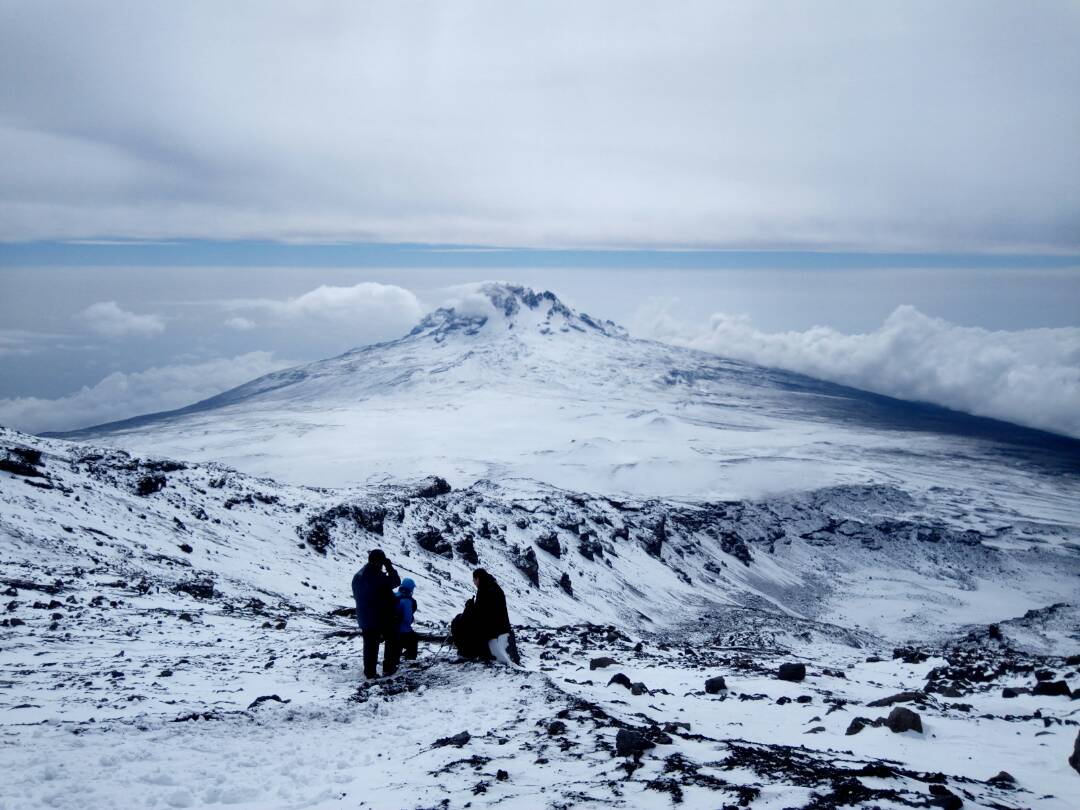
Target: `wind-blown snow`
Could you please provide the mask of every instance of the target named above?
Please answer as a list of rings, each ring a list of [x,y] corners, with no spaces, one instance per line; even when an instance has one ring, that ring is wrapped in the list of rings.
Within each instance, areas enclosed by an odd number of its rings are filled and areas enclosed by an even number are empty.
[[[1080,438],[1080,329],[1072,327],[1001,331],[962,326],[923,314],[912,306],[900,306],[873,333],[846,334],[822,325],[808,330],[771,333],[758,330],[746,316],[717,313],[706,328],[695,329],[680,322],[664,307],[642,317],[642,331],[657,339],[771,367],[780,368],[898,398],[937,404],[948,408]]]

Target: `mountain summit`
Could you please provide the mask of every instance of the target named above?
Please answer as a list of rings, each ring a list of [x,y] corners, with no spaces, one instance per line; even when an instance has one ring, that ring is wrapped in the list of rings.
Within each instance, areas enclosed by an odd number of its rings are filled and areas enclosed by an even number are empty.
[[[915,473],[940,485],[958,475],[952,456],[974,460],[960,479],[994,478],[1007,458],[1012,476],[1018,463],[1077,471],[1080,443],[928,406],[903,402],[697,351],[629,337],[619,325],[575,311],[551,292],[489,281],[460,291],[456,301],[427,315],[407,336],[351,350],[337,357],[276,372],[187,407],[66,434],[150,454],[226,463],[243,471],[300,484],[335,486],[437,474],[459,487],[483,478],[527,477],[574,490],[651,496],[744,497],[817,485],[857,483]]]
[[[442,307],[429,314],[410,332],[410,336],[433,336],[439,341],[451,334],[477,335],[482,333],[493,335],[500,333],[552,335],[575,332],[623,338],[627,336],[626,330],[609,320],[598,320],[570,308],[550,291],[537,292],[529,288],[501,282],[484,282],[472,288],[453,306]]]

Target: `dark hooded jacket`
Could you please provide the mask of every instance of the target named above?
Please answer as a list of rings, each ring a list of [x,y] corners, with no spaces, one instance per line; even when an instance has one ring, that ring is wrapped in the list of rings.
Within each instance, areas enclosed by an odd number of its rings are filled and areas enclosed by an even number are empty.
[[[487,574],[480,582],[478,588],[470,614],[470,618],[475,622],[476,631],[479,637],[485,641],[495,638],[502,634],[512,632],[508,614],[504,592],[491,575]]]
[[[368,563],[355,574],[352,581],[352,589],[356,605],[357,620],[361,631],[391,631],[397,628],[397,599],[393,590],[402,582],[397,572],[391,566],[388,572],[383,572],[381,564]]]

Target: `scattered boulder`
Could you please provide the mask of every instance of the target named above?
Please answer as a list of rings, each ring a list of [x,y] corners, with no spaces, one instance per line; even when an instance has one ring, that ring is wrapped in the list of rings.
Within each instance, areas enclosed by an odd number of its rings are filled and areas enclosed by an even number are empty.
[[[550,532],[537,538],[535,542],[540,549],[549,553],[556,557],[561,557],[562,550],[556,532]]]
[[[1080,733],[1079,731],[1074,746],[1073,754],[1069,757],[1068,762],[1079,774],[1080,772]]]
[[[912,702],[919,702],[925,699],[922,693],[911,691],[905,691],[894,695],[869,702],[866,705],[870,707],[885,707],[894,705],[895,703]]]
[[[534,587],[539,587],[539,564],[534,550],[531,546],[523,550],[517,550],[512,559],[515,566],[525,574]]]
[[[1038,696],[1060,696],[1071,697],[1071,691],[1066,681],[1062,680],[1054,681],[1047,681],[1043,680],[1038,682],[1032,690],[1032,694]]]
[[[292,701],[288,699],[283,700],[276,694],[266,695],[260,696],[253,701],[248,707],[249,710],[255,708],[268,701],[273,701],[284,704],[290,703]]]
[[[654,743],[649,740],[641,733],[632,729],[620,729],[616,736],[616,754],[621,757],[631,757],[638,758],[646,751],[655,747]]]
[[[454,735],[438,739],[432,744],[432,748],[448,747],[451,746],[460,748],[467,744],[471,738],[469,731],[464,731]]]
[[[565,734],[567,727],[565,723],[559,719],[549,724],[547,728],[547,734],[550,736],[555,736]]]
[[[1007,687],[1003,688],[1001,697],[1007,699],[1015,698],[1022,694],[1026,693],[1028,690],[1022,688]]]
[[[629,678],[625,674],[620,672],[612,676],[607,685],[609,686],[614,685],[619,685],[628,689],[632,689],[632,684]]]
[[[898,706],[893,708],[885,722],[885,724],[892,732],[897,733],[913,730],[923,734],[923,728],[921,718],[919,714],[905,707]]]
[[[602,669],[612,665],[618,663],[615,659],[607,656],[601,656],[590,660],[590,670]]]
[[[630,689],[632,695],[638,696],[644,694],[648,694],[649,690],[643,682],[632,682]]]
[[[166,486],[166,476],[158,474],[149,474],[140,478],[136,484],[135,493],[140,496],[145,497],[160,491]]]
[[[215,591],[215,587],[213,581],[209,580],[203,581],[194,581],[180,582],[173,586],[173,591],[179,593],[186,593],[197,599],[210,599],[214,597]]]
[[[854,717],[850,723],[845,733],[849,736],[857,734],[863,730],[868,725],[872,725],[872,722],[866,718],[860,717]]]
[[[180,550],[186,554],[190,554],[193,552],[193,548],[189,543],[184,543],[179,546]]]
[[[433,498],[451,492],[452,489],[446,480],[438,476],[430,476],[421,483],[415,493],[415,497],[420,498]]]
[[[804,663],[785,663],[780,665],[776,677],[781,680],[795,682],[802,681],[806,675],[806,668]]]
[[[582,556],[591,561],[598,557],[603,557],[603,548],[600,542],[592,534],[586,534],[579,537],[578,550]]]
[[[727,689],[725,680],[723,676],[715,676],[706,680],[704,686],[706,694],[719,694]]]
[[[1009,772],[1001,771],[996,775],[988,780],[988,784],[992,784],[998,787],[1010,788],[1016,786],[1016,779]],[[1080,735],[1078,735],[1078,742],[1080,742]]]
[[[931,805],[944,808],[947,810],[960,810],[963,806],[963,801],[955,794],[942,784],[930,784],[929,791],[932,796]]]

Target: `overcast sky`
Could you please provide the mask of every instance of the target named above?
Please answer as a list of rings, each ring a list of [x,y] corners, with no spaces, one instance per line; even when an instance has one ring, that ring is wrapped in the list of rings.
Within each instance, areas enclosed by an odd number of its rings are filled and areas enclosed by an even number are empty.
[[[991,414],[1069,433],[1080,431],[1080,265],[1080,2],[913,2],[453,2],[0,2],[0,423],[31,429],[71,427],[189,403],[287,363],[307,361],[402,334],[454,284],[498,277],[554,290],[571,303],[648,335],[975,412],[992,400]]]
[[[880,250],[1080,251],[1080,4],[1072,0],[850,2],[755,0],[743,2],[321,2],[71,2],[4,0],[0,17],[0,235],[6,240],[115,237],[297,238],[519,245],[815,247]]]

